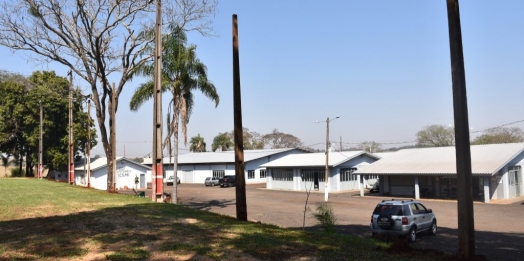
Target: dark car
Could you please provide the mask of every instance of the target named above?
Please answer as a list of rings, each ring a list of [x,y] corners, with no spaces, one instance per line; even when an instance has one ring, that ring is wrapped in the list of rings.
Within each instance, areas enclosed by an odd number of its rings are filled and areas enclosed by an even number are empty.
[[[236,184],[236,176],[234,175],[225,175],[225,176],[219,179],[219,183],[220,187],[229,186],[227,187],[235,186]]]

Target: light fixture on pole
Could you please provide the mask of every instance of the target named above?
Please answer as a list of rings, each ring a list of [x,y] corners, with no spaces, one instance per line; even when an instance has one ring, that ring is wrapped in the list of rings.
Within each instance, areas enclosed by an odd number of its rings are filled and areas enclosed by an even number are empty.
[[[330,122],[339,118],[341,117],[339,116],[336,117],[332,119],[327,118],[325,122],[326,122],[327,126],[326,131],[326,149],[325,156],[326,154],[325,161],[325,182],[324,180],[325,186],[325,202],[329,201],[328,200],[329,180],[329,163],[328,165],[329,159],[329,124]],[[315,121],[317,122],[315,123],[323,122],[325,121]]]

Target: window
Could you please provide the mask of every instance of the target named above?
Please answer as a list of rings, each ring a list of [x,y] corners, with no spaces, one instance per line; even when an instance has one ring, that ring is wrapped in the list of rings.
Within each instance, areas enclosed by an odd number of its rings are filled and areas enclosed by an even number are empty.
[[[302,181],[310,182],[314,182],[315,180],[315,176],[316,174],[319,182],[324,182],[325,178],[325,169],[302,169],[301,171],[301,175]]]
[[[353,175],[351,174],[357,170],[356,168],[342,168],[340,172],[340,181],[349,181],[356,180],[356,175]]]
[[[272,172],[272,174],[273,180],[280,181],[293,181],[293,170],[291,169],[274,169]]]
[[[378,175],[365,175],[365,179],[367,180],[372,179],[377,179],[378,177]]]
[[[260,178],[266,178],[266,170],[264,169],[260,169]]]
[[[254,179],[255,177],[255,170],[248,170],[248,179]]]
[[[213,177],[220,178],[222,178],[225,174],[225,170],[213,170]]]

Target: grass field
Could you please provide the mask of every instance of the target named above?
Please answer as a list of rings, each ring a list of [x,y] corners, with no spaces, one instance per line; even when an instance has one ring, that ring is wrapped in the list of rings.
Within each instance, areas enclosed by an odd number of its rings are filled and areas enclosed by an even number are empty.
[[[265,224],[238,221],[233,218],[171,204],[153,203],[148,199],[83,188],[57,182],[33,179],[0,178],[0,260],[449,260],[450,256],[436,251],[424,250],[412,250],[404,247],[400,250],[385,242],[352,236],[287,229]]]

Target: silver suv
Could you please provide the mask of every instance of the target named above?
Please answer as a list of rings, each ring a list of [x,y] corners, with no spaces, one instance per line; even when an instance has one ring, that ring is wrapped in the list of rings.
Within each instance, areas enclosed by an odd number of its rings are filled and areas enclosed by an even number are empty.
[[[377,205],[371,217],[371,222],[370,226],[373,236],[382,233],[394,234],[398,236],[408,236],[409,242],[415,242],[418,232],[427,232],[434,236],[437,232],[437,221],[435,216],[431,209],[428,209],[418,201],[414,200],[393,200],[384,200]]]

